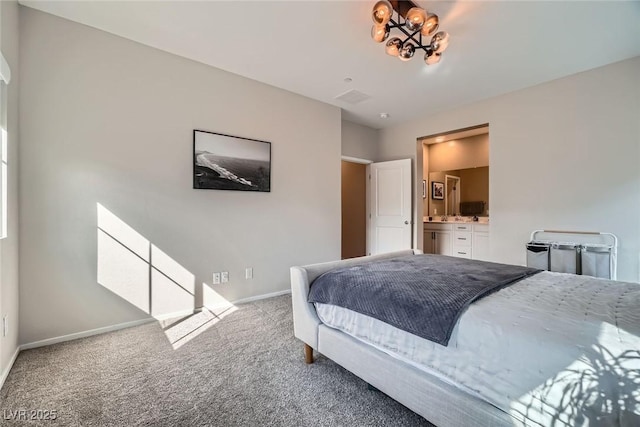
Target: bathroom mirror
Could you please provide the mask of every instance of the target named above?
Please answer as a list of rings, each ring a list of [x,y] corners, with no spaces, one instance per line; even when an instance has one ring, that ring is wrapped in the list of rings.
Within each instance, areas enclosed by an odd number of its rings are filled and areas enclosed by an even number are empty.
[[[423,212],[425,217],[435,217],[460,215],[466,217],[489,217],[489,134],[487,125],[480,125],[442,134],[425,137],[422,141],[423,145],[423,179],[427,180],[426,187],[429,193],[424,200]],[[439,188],[443,187],[443,196],[433,197],[432,182],[442,183]]]
[[[429,197],[429,215],[439,216],[442,215],[452,216],[456,215],[469,216],[488,216],[489,186],[489,166],[443,171],[429,173],[429,183],[427,188],[431,188],[431,182],[440,182],[444,183],[444,198],[441,200]]]

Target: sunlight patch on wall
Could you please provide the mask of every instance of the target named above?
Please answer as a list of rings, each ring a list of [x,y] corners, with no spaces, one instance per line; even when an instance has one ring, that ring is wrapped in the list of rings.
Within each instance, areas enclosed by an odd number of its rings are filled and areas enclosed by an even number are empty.
[[[98,227],[98,258],[97,279],[98,283],[146,313],[150,313],[149,265],[147,261],[133,252]]]
[[[196,276],[98,202],[97,207],[98,258],[97,279],[99,284],[160,321],[163,326],[167,338],[175,350],[201,334],[223,318],[237,310],[235,306],[207,285],[203,283],[204,305],[203,311],[195,312]]]
[[[193,313],[195,306],[195,276],[164,252],[102,205],[97,203],[98,244],[98,267],[97,282],[143,311],[157,318],[181,315]]]
[[[215,315],[222,317],[232,313],[237,310],[237,307],[235,306],[205,283],[203,283],[203,306],[205,307]]]
[[[152,243],[151,248],[151,316],[165,316],[169,313],[183,312],[194,309],[195,303],[195,276],[171,258]]]
[[[97,205],[97,220],[98,228],[109,235],[123,246],[146,262],[150,262],[150,242],[139,233],[99,203]]]

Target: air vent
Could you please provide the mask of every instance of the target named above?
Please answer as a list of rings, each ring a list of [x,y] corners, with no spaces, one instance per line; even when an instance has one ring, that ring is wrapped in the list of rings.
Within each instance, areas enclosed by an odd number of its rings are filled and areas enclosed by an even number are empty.
[[[338,96],[337,95],[335,99],[346,102],[352,104],[357,104],[371,98],[370,96],[364,93],[360,92],[356,90],[350,90]]]

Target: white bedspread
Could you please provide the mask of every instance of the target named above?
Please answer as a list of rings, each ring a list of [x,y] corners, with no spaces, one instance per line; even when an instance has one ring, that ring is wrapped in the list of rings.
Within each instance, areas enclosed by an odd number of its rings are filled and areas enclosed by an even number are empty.
[[[558,273],[543,272],[473,303],[459,320],[447,348],[400,330],[378,320],[336,306],[316,304],[318,314],[323,323],[343,331],[388,353],[423,369],[487,401],[528,425],[557,426],[640,426],[640,285]]]

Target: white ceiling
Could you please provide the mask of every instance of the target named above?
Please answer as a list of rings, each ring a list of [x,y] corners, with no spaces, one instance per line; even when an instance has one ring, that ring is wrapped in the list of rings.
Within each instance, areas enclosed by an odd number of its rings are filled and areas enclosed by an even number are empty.
[[[154,47],[324,102],[341,107],[345,119],[376,128],[387,127],[418,116],[423,116],[632,57],[640,55],[640,1],[451,1],[416,2],[441,17],[440,29],[450,32],[451,41],[439,64],[427,67],[418,52],[411,62],[404,63],[385,54],[383,45],[374,43],[370,37],[371,20],[370,13],[374,1],[116,1],[41,1],[21,0],[21,4],[72,20]],[[372,97],[355,105],[334,99],[351,88]],[[389,113],[391,118],[384,120],[378,118],[381,112]]]

